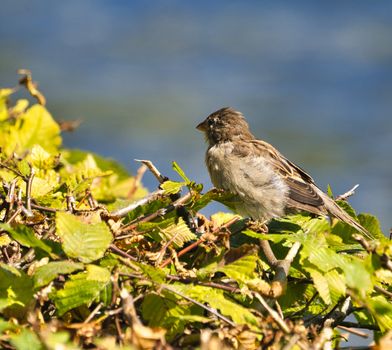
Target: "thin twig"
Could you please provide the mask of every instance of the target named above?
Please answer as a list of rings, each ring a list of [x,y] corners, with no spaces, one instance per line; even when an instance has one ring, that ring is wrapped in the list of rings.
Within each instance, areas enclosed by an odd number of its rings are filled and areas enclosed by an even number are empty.
[[[143,164],[143,165],[138,168],[140,169],[138,169],[131,188],[130,189],[127,195],[127,198],[132,198],[132,197],[135,193],[139,187],[141,183],[141,181],[145,173],[148,168],[146,164]]]
[[[90,322],[99,311],[102,308],[103,304],[101,301],[94,309],[90,314],[90,315],[82,322],[86,324]]]
[[[232,327],[236,327],[236,324],[232,321],[219,313],[214,309],[201,303],[194,299],[189,297],[178,291],[169,287],[170,286],[165,285],[161,285],[161,288],[171,292],[178,295],[183,298],[201,307],[217,317],[218,318],[227,323]]]
[[[284,260],[289,261],[291,264],[292,262],[298,253],[299,250],[301,246],[301,243],[299,242],[295,242],[290,249],[286,256]]]
[[[207,235],[203,235],[200,239],[186,247],[177,253],[177,257],[180,257],[185,254],[192,250],[198,246],[202,243],[206,241],[208,236],[212,234]],[[224,224],[213,231],[212,235],[217,233],[223,229],[228,229],[229,227],[240,219],[239,217],[235,217],[230,220]],[[163,262],[160,267],[162,268],[167,266],[168,265],[172,262],[172,258],[169,258]]]
[[[121,230],[122,232],[127,231],[131,231],[135,229],[138,225],[139,224],[144,222],[148,222],[158,217],[161,217],[181,206],[185,204],[186,202],[192,198],[192,192],[189,192],[168,206],[164,208],[161,208],[154,212],[150,214],[141,217],[124,226]]]
[[[271,248],[269,241],[267,240],[262,239],[261,241],[260,239],[260,245],[269,265],[272,267],[276,266],[276,265],[278,262],[278,260],[275,255]]]
[[[135,159],[135,161],[140,162],[146,166],[148,167],[148,168],[151,172],[157,179],[160,184],[161,184],[168,179],[168,178],[162,175],[159,171],[154,165],[151,161],[147,160],[141,160]]]
[[[348,332],[363,338],[368,338],[369,336],[369,335],[365,333],[352,328],[340,325],[338,325],[337,328]]]
[[[346,192],[336,197],[335,200],[345,200],[349,197],[355,194],[355,190],[359,187],[359,184],[356,184],[355,186]]]
[[[174,275],[170,275],[170,274],[165,277],[170,281],[178,281],[182,283],[186,284],[190,283],[198,285],[224,290],[234,294],[238,294],[242,293],[241,289],[237,287],[232,286],[228,284],[223,283],[209,282],[201,282],[197,280],[194,279],[184,278],[180,276]]]
[[[111,244],[110,247],[111,250],[115,253],[129,259],[133,261],[137,261],[137,258],[134,257],[130,255],[123,251],[113,244]]]
[[[276,311],[271,308],[262,296],[258,293],[254,292],[255,293],[252,293],[259,301],[262,305],[267,311],[275,321],[286,334],[288,334],[290,333],[290,329],[289,328],[285,322],[279,315]]]
[[[390,298],[392,298],[392,293],[378,286],[374,286],[374,289],[379,292],[385,295]]]
[[[30,168],[30,173],[27,180],[26,185],[26,208],[30,213],[31,211],[31,195],[32,183],[35,175],[35,171],[33,167],[31,165]]]
[[[260,240],[260,245],[268,263],[275,272],[274,278],[271,284],[270,297],[277,298],[284,294],[287,286],[287,279],[290,267],[301,246],[301,242],[295,242],[292,246],[283,260],[278,260],[275,255],[271,248],[270,244],[268,240]]]
[[[114,219],[118,219],[123,217],[138,207],[149,203],[153,201],[164,194],[165,192],[166,191],[160,189],[151,193],[147,196],[123,208],[114,211],[109,214],[109,217]]]
[[[42,211],[44,211],[54,213],[61,211],[66,211],[64,210],[53,208],[47,207],[35,204],[36,203],[31,203],[31,208],[36,209]]]
[[[12,180],[8,188],[7,194],[5,200],[5,201],[9,203],[6,212],[6,214],[5,215],[7,220],[10,215],[11,215],[15,201],[16,198],[15,193],[17,179],[13,179],[15,180]]]
[[[298,341],[301,337],[299,334],[296,334],[292,336],[289,341],[284,347],[283,350],[291,350],[295,347],[294,346]]]
[[[38,103],[44,106],[45,106],[46,102],[46,98],[45,97],[37,88],[37,83],[32,80],[32,78],[31,71],[26,69],[18,69],[18,74],[24,75],[19,79],[19,84],[25,86],[26,88],[33,97],[37,99]]]
[[[19,209],[18,207],[16,211],[15,209],[15,211],[6,221],[6,223],[10,224],[8,223],[11,223],[21,212],[22,210],[19,206]]]

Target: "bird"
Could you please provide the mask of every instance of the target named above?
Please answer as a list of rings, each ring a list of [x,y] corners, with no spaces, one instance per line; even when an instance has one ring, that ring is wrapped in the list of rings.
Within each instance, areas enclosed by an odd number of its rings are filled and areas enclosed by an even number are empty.
[[[205,162],[213,185],[217,188],[232,195],[234,208],[237,213],[244,217],[248,217],[259,222],[266,223],[275,218],[281,218],[290,213],[303,211],[319,216],[332,216],[352,226],[355,230],[372,239],[372,235],[361,225],[345,211],[331,198],[318,187],[312,177],[303,169],[289,160],[270,144],[262,140],[257,139],[251,132],[248,124],[242,113],[230,107],[226,107],[213,112],[195,128],[203,132],[208,145],[205,157]]]

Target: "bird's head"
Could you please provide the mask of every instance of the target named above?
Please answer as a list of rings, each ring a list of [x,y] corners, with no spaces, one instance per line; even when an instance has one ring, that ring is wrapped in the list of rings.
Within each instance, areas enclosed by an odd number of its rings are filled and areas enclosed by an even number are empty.
[[[248,140],[254,138],[249,130],[249,126],[242,114],[230,107],[225,107],[211,114],[202,122],[195,127],[204,133],[209,144],[212,145],[221,142],[233,141],[237,139]]]

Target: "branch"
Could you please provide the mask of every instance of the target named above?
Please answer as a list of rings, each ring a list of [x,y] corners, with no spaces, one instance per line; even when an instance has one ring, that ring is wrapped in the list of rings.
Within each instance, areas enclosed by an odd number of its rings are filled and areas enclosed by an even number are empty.
[[[109,217],[113,219],[118,219],[123,217],[138,207],[147,204],[152,201],[153,201],[164,194],[165,192],[166,191],[160,189],[151,193],[147,196],[123,208],[114,211],[109,214]]]
[[[169,179],[168,178],[162,175],[159,171],[154,165],[151,161],[147,160],[141,160],[135,159],[135,161],[140,162],[146,166],[148,166],[147,167],[157,179],[160,184],[161,184],[165,181]]]
[[[283,295],[287,287],[287,279],[290,267],[301,246],[301,243],[295,242],[283,260],[278,260],[272,250],[268,240],[260,240],[260,245],[266,257],[268,263],[275,271],[275,275],[273,280],[271,284],[270,297],[275,298],[275,299]]]
[[[158,217],[163,216],[177,208],[183,205],[189,200],[192,198],[192,193],[190,192],[178,199],[167,207],[159,209],[155,212],[141,217],[122,227],[121,232],[128,231],[135,229],[137,225],[143,222],[148,222]]]
[[[348,327],[340,325],[338,325],[337,328],[348,332],[363,338],[368,338],[369,336],[369,335],[363,332],[357,330],[353,328]]]
[[[110,245],[110,250],[117,254],[129,259],[133,261],[137,261],[138,260],[134,257],[130,255],[123,251],[113,244]]]
[[[254,292],[255,293],[252,293],[259,301],[262,305],[267,311],[275,321],[286,334],[288,334],[290,333],[290,329],[289,328],[285,322],[279,315],[276,311],[271,308],[262,296],[258,293]]]
[[[35,171],[33,167],[30,164],[30,173],[27,180],[26,185],[26,209],[33,215],[31,212],[31,195],[32,183],[35,175]]]
[[[348,191],[336,197],[335,200],[345,200],[349,197],[355,194],[355,190],[359,187],[359,184],[357,184],[354,186]]]

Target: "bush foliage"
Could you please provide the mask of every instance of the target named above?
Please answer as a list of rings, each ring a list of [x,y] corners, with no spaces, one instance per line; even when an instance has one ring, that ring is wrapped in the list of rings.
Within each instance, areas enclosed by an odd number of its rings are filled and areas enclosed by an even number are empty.
[[[30,93],[40,102],[31,106],[26,98],[10,103],[15,89],[0,90],[0,289],[0,346],[9,349],[168,349],[175,348],[230,349],[323,349],[344,342],[350,333],[361,333],[360,329],[371,329],[380,347],[387,348],[388,332],[392,327],[392,261],[392,245],[381,232],[378,220],[370,214],[357,214],[345,200],[338,202],[376,238],[368,241],[342,222],[300,214],[273,221],[266,228],[230,213],[217,213],[206,219],[199,211],[214,200],[229,204],[231,198],[215,189],[203,193],[203,186],[190,180],[176,163],[172,165],[180,180],[170,180],[163,176],[148,162],[144,162],[137,175],[131,176],[121,165],[89,152],[62,148],[61,127],[44,106],[45,98],[27,84]],[[149,194],[140,183],[147,164],[157,177],[157,190]],[[355,321],[347,322],[348,315],[354,315]]]

